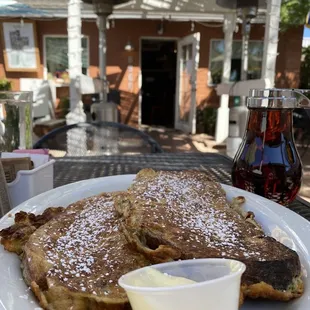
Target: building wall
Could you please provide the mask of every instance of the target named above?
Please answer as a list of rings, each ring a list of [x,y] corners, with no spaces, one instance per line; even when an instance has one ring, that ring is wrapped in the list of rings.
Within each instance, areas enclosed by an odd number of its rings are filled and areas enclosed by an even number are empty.
[[[164,37],[179,38],[192,33],[190,22],[174,22],[164,21],[164,34],[160,36],[156,32],[160,21],[144,20],[116,20],[107,32],[107,40],[108,44],[107,57],[108,66],[107,71],[110,86],[121,90],[121,111],[122,121],[136,126],[138,122],[138,103],[140,63],[139,54],[141,37]],[[300,65],[303,27],[297,27],[284,34],[280,34],[277,65],[276,87],[298,87],[299,81],[299,71]],[[197,106],[201,108],[205,106],[218,106],[219,99],[213,87],[208,87],[208,75],[210,44],[210,39],[223,39],[222,25],[206,23],[208,24],[195,24],[194,32],[201,32],[200,60],[197,78]],[[43,78],[44,67],[43,50],[43,35],[67,34],[67,28],[66,19],[51,21],[36,21],[38,45],[40,50],[40,66],[35,73],[13,73],[5,71],[2,48],[0,48],[0,78],[5,77],[11,80],[15,90],[19,90],[19,77]],[[94,21],[84,21],[82,27],[82,33],[89,37],[89,74],[93,77],[98,76],[98,31]],[[264,25],[253,25],[250,40],[264,40]],[[129,54],[124,51],[124,47],[129,38],[136,50],[131,55],[133,62],[132,67],[128,67],[128,58]],[[234,35],[234,39],[241,39],[241,29]]]
[[[298,88],[300,80],[300,69],[302,54],[303,27],[304,26],[299,26],[301,27],[291,28],[287,32],[279,34],[278,56],[276,66],[276,87],[283,88]]]

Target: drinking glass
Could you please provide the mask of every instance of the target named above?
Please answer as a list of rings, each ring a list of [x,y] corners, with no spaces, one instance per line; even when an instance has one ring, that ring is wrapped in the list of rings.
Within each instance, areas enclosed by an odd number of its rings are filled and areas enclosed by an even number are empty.
[[[0,91],[0,152],[3,151],[11,152],[15,149],[26,149],[32,147],[32,113],[33,93],[26,91],[21,92],[9,91]]]

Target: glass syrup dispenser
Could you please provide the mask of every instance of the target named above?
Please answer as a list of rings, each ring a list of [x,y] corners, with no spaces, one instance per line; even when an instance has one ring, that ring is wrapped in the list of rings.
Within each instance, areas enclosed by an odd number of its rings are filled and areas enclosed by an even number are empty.
[[[310,94],[310,90],[286,89],[252,89],[247,100],[247,105],[249,109],[249,113],[247,125],[243,140],[235,156],[232,171],[232,181],[234,186],[262,196],[285,206],[294,200],[301,186],[302,172],[302,164],[294,142],[293,131],[293,109],[302,107],[306,108],[310,108],[310,101],[308,97]]]

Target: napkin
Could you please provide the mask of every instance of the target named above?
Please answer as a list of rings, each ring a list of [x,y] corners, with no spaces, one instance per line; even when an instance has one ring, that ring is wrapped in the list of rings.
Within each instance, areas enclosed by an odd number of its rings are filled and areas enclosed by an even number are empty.
[[[40,154],[47,155],[49,154],[49,150],[47,149],[26,149],[20,150],[22,149],[16,149],[18,150],[14,150],[13,153],[21,153],[26,154],[24,153],[33,154]]]
[[[24,152],[12,152],[14,153],[6,152],[2,152],[1,154],[1,158],[14,158],[29,157],[32,161],[34,164],[34,168],[41,166],[49,161],[49,155]],[[23,151],[27,151],[29,150],[25,150]]]

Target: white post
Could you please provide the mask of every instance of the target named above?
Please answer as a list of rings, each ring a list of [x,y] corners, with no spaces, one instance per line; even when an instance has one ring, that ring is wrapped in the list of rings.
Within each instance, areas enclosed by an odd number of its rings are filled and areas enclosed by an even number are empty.
[[[68,125],[87,121],[86,120],[86,114],[84,113],[80,85],[80,78],[82,74],[82,66],[81,25],[81,0],[68,0],[68,17],[67,21],[68,41],[68,60],[69,66],[70,88],[70,112],[67,114],[66,119]],[[72,129],[67,132],[67,155],[72,156],[85,155],[87,150],[86,143],[86,134],[85,129]]]
[[[224,57],[222,77],[221,83],[229,83],[231,71],[232,43],[233,45],[233,34],[235,30],[236,20],[236,16],[233,12],[233,14],[226,14],[224,24],[225,42]],[[215,135],[215,141],[218,143],[223,143],[228,136],[229,126],[229,94],[225,94],[221,95],[220,106],[217,111],[217,117]]]
[[[249,50],[249,39],[251,27],[250,21],[247,17],[243,12],[242,38],[242,60],[241,77],[241,81],[248,81],[248,72]],[[246,96],[240,96],[240,106],[234,107],[231,111],[231,113],[236,115],[237,120],[239,129],[239,138],[234,136],[233,140],[236,146],[239,146],[242,137],[246,128],[248,115],[248,110],[246,106]],[[234,150],[237,151],[237,148]]]
[[[82,74],[82,65],[81,26],[81,10],[80,6],[81,0],[68,0],[68,19],[67,23],[68,39],[68,60],[69,66],[70,88],[70,112],[67,116],[67,124],[72,124],[86,121],[86,116],[83,110],[83,104],[81,99],[81,95],[79,78]]]
[[[279,26],[280,18],[281,0],[267,0],[266,21],[264,43],[264,51],[262,67],[262,79],[269,79],[272,88],[274,85],[275,79],[276,57],[277,59],[278,40]]]

